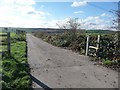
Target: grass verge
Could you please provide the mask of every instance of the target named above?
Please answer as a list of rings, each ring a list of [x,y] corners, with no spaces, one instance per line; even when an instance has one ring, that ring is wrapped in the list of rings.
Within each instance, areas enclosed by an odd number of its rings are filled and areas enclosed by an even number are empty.
[[[11,56],[8,56],[6,53],[2,58],[2,63],[1,61],[2,67],[0,70],[0,71],[2,74],[2,81],[0,82],[2,85],[2,89],[8,89],[12,90],[15,89],[19,90],[24,89],[29,89],[31,85],[31,81],[30,77],[28,73],[29,73],[29,66],[27,62],[27,50],[25,37],[23,38],[25,39],[20,40],[21,35],[15,35],[15,33],[12,33],[11,36],[12,39],[11,40],[12,44],[11,42]],[[25,32],[24,35],[25,36]]]

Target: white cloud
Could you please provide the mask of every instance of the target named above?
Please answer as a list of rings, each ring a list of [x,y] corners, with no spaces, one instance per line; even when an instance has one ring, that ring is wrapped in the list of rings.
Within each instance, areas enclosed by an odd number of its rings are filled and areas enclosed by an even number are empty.
[[[53,28],[57,28],[56,23],[59,21],[60,25],[65,25],[63,24],[69,20],[69,18],[67,18],[63,20],[49,20],[50,19],[45,17],[51,14],[49,14],[49,13],[41,11],[35,9],[33,5],[35,5],[36,4],[34,0],[1,0],[0,3],[0,27],[34,27],[38,28],[42,27],[47,28],[49,27]],[[99,28],[103,29],[107,28],[110,22],[110,20],[107,20],[109,21],[102,19],[104,18],[102,17],[107,15],[104,13],[99,16],[94,16],[96,17],[90,16],[88,17],[83,20],[83,24],[84,23],[81,27],[85,28],[94,29]],[[78,4],[74,2],[73,5],[73,7],[78,6],[82,6],[83,4],[82,2],[78,2]],[[77,14],[78,13],[85,13],[81,11],[77,11],[79,12],[73,12]],[[84,6],[86,2],[84,0],[84,4]],[[44,8],[44,6],[41,6],[41,8]]]
[[[110,29],[110,22],[111,24],[110,20],[109,22],[106,20],[102,18],[101,19],[101,15],[99,16],[90,16],[82,20],[83,22],[82,26],[81,27],[81,28],[90,29],[101,29],[105,30],[106,29]]]
[[[113,29],[109,27],[111,27],[111,21],[113,20],[108,21],[102,18],[100,14],[99,16],[92,16],[86,17],[85,19],[81,20],[80,18],[78,22],[81,24],[80,28],[83,29],[104,29],[102,30],[110,29],[108,30],[112,29],[111,30]],[[59,25],[59,26],[63,27],[64,25],[68,25],[67,21],[71,18],[66,18],[62,20],[58,20],[58,22],[56,19],[56,21]],[[67,28],[69,28],[68,26]]]
[[[106,16],[106,13],[104,13],[100,15],[103,17]]]
[[[74,14],[83,14],[85,12],[83,11],[78,11],[74,12]]]
[[[37,2],[72,2],[76,0],[74,0],[34,0]],[[119,2],[119,0],[85,0],[88,2]],[[75,1],[79,1],[81,0],[77,0]]]
[[[78,2],[77,1],[73,2],[71,6],[73,7],[77,7],[84,6],[88,3],[86,1],[82,1]]]
[[[110,17],[110,15],[105,13],[101,14],[102,17]]]
[[[46,20],[46,16],[50,15],[49,14],[49,13],[41,11],[36,10],[33,5],[36,4],[34,0],[1,0],[0,3],[0,27],[41,27],[43,26],[43,22],[47,22]],[[43,7],[42,5],[41,7]]]
[[[92,17],[94,16],[90,16],[85,19],[83,20],[86,22],[96,20],[100,19],[99,18],[98,16]]]
[[[15,4],[23,6],[26,5],[34,5],[35,3],[35,1],[33,0],[16,0],[15,3]]]

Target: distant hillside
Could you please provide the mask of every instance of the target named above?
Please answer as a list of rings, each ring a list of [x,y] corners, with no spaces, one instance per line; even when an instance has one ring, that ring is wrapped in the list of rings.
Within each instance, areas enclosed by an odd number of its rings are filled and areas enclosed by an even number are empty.
[[[106,34],[113,33],[115,31],[107,30],[86,30],[86,33],[93,33]]]
[[[8,28],[6,31],[5,27],[1,27],[0,30],[0,32],[8,31],[11,32],[16,32],[16,30],[22,30],[27,32],[31,32],[42,31],[53,33],[53,32],[56,33],[62,33],[66,31],[70,31],[70,29],[64,29],[50,28]],[[99,34],[109,34],[114,32],[115,31],[107,30],[87,30],[81,29],[83,30],[77,30],[78,32],[81,31],[79,32],[83,31],[84,32],[85,31],[86,33],[90,33],[94,34],[92,33]]]

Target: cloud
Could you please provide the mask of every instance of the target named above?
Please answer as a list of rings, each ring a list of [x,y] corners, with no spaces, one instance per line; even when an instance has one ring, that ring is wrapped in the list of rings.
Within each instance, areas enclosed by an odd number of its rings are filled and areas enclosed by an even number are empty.
[[[29,27],[38,28],[42,27],[46,28],[50,27],[53,28],[57,28],[57,27],[56,23],[58,22],[62,25],[70,19],[68,18],[66,18],[62,20],[49,20],[51,19],[46,17],[51,15],[47,12],[44,12],[39,10],[35,10],[37,9],[33,6],[37,3],[33,0],[1,0],[0,3],[0,27]],[[108,27],[110,22],[111,22],[110,20],[106,20],[102,19],[108,14],[104,13],[98,16],[90,16],[84,19],[82,23],[85,23],[80,27],[85,28],[94,29],[99,28],[104,29]],[[84,0],[84,4],[83,2],[79,3],[81,2],[76,3],[74,2],[72,6],[74,7],[79,6],[85,5],[86,2]],[[82,11],[78,11],[73,13],[77,14],[80,13],[85,13]],[[43,8],[45,7],[41,5],[40,7]]]
[[[106,20],[102,18],[101,19],[101,15],[97,16],[91,16],[87,17],[81,21],[84,23],[81,25],[81,28],[88,29],[104,29],[102,30],[110,29],[110,20],[109,22]]]
[[[73,7],[77,7],[84,6],[88,3],[85,1],[79,1],[81,2],[74,1],[71,6]]]
[[[85,12],[83,11],[78,11],[74,12],[74,14],[83,14]]]
[[[110,15],[105,13],[101,14],[101,17],[110,17]]]
[[[15,0],[17,1],[12,0],[16,3],[15,4],[23,6],[26,5],[24,6],[29,5],[34,5],[35,3],[35,1],[33,0]]]
[[[34,0],[37,2],[72,2],[76,0],[74,0]],[[85,0],[88,2],[119,2],[119,0]],[[81,0],[77,0],[75,1],[79,1]]]
[[[0,5],[0,27],[39,27],[43,26],[43,22],[47,21],[46,22],[48,21],[44,20],[47,18],[45,17],[49,15],[49,13],[41,11],[35,9],[34,6],[37,3],[33,0],[1,0]],[[43,7],[42,5],[41,7]]]
[[[80,18],[78,22],[81,24],[80,28],[83,29],[94,29],[92,30],[97,29],[108,30],[106,29],[112,30],[111,26],[111,22],[112,20],[109,21],[102,18],[100,14],[99,16],[89,16],[84,19],[81,20]],[[67,22],[71,17],[70,18],[66,18],[62,20],[56,20],[57,24],[62,28],[64,25],[68,25],[68,23]],[[69,28],[68,26],[66,27]],[[54,25],[55,25],[55,24],[54,23]]]
[[[37,14],[35,12],[31,11],[31,12],[26,13],[28,14]]]

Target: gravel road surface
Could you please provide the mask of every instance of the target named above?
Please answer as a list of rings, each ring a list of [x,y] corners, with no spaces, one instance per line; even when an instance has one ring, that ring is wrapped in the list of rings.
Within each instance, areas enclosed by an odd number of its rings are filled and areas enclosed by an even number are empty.
[[[28,62],[30,66],[31,70],[31,76],[33,79],[33,83],[32,87],[35,88],[75,88],[118,88],[118,72],[112,70],[102,66],[93,65],[93,64],[89,59],[89,57],[81,55],[80,55],[77,53],[75,53],[70,50],[62,49],[58,47],[53,46],[50,44],[30,34],[27,34],[28,55]]]

